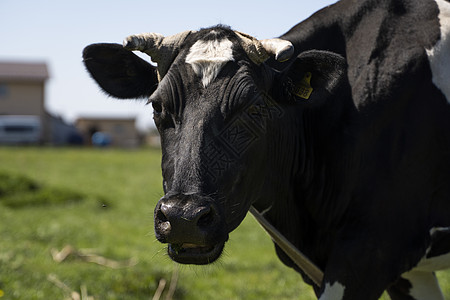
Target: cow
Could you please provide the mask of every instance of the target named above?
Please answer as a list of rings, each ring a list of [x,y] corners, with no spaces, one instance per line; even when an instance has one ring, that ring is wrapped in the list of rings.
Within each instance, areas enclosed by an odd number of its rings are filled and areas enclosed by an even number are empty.
[[[323,272],[323,281],[316,283],[276,244],[276,252],[283,263],[299,272],[321,300],[378,299],[386,289],[393,300],[417,299],[444,299],[434,272],[450,266],[450,3],[444,0],[343,0],[319,11],[278,38],[261,40],[222,25],[167,36],[154,33],[137,34],[127,37],[123,44],[91,44],[83,50],[83,59],[87,70],[106,93],[117,98],[146,98],[153,107],[155,123],[161,135],[163,188],[165,193],[155,208],[154,217],[156,239],[168,245],[168,254],[175,262],[200,265],[212,263],[221,255],[229,234],[241,223],[250,208],[255,209]],[[135,55],[133,50],[147,53],[158,66],[152,65]]]

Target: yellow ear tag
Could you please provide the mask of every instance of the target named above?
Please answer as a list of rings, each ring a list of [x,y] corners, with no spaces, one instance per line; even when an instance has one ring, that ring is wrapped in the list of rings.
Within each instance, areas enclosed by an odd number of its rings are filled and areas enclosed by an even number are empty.
[[[306,72],[306,73],[300,82],[294,89],[294,93],[295,95],[304,99],[309,99],[313,91],[313,89],[311,86],[311,80],[312,76],[311,72]]]

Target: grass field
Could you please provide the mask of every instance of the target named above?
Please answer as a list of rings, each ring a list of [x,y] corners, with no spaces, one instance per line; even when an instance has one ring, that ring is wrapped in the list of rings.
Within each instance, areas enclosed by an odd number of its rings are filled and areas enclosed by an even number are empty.
[[[176,299],[314,299],[312,290],[302,283],[300,276],[280,263],[277,258],[270,240],[251,217],[247,217],[241,226],[231,235],[226,247],[226,252],[219,262],[207,267],[179,266],[169,260],[162,245],[156,241],[153,232],[153,209],[158,199],[162,196],[160,170],[160,151],[151,149],[137,150],[64,149],[50,148],[9,148],[0,148],[0,180],[11,177],[15,192],[5,193],[0,182],[0,299],[74,299],[79,295],[84,299],[157,299],[157,291],[164,291],[159,299],[166,299],[172,295]],[[450,273],[439,273],[446,295],[450,299]],[[33,198],[29,195],[45,195]]]

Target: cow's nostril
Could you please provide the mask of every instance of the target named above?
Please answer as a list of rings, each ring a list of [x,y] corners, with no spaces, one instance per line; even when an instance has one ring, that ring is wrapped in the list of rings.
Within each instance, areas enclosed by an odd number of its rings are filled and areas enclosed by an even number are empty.
[[[199,213],[199,217],[197,223],[198,226],[200,227],[204,227],[208,226],[214,222],[215,216],[215,212],[213,208],[211,207],[203,209]]]
[[[166,221],[160,224],[160,228],[161,232],[165,233],[166,234],[170,233],[171,229],[171,225],[170,222]]]
[[[159,220],[161,222],[167,222],[169,221],[166,215],[167,211],[167,209],[166,205],[163,204],[159,207],[161,208],[157,210],[156,215],[157,220]]]

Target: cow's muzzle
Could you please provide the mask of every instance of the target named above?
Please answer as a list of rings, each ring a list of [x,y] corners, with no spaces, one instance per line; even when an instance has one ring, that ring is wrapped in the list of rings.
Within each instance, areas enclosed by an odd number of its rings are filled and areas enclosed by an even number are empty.
[[[155,209],[155,233],[158,240],[163,243],[168,243],[168,254],[176,262],[187,264],[207,264],[212,262],[219,258],[221,254],[228,236],[224,220],[218,206],[210,198],[193,195],[179,195],[167,196],[163,197],[158,203]]]

